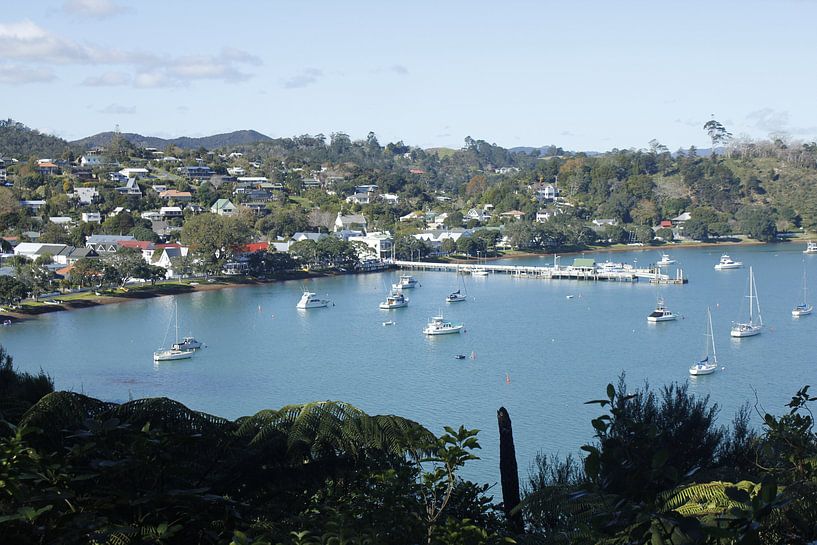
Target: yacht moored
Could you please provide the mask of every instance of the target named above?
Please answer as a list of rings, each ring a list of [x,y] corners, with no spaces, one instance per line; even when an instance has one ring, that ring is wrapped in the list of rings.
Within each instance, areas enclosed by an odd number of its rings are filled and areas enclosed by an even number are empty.
[[[817,253],[817,242],[810,241],[809,243],[808,241],[806,248],[802,253],[809,254]]]
[[[393,289],[411,289],[416,287],[420,285],[418,281],[411,275],[401,275],[399,279],[398,283],[393,285]]]
[[[403,294],[401,289],[396,289],[391,292],[387,297],[386,301],[381,302],[379,305],[380,309],[388,310],[393,309],[406,307],[409,301]]]
[[[463,295],[459,289],[446,296],[446,302],[449,303],[462,302],[467,300],[467,297],[464,293]]]
[[[657,262],[657,266],[662,267],[666,267],[672,264],[676,263],[676,260],[671,259],[669,254],[664,253],[663,255],[662,253],[662,259]]]
[[[749,300],[749,312],[748,321],[742,322],[734,323],[729,336],[739,338],[753,336],[760,334],[762,330],[762,319],[752,267],[749,267],[749,293],[747,297]]]
[[[676,320],[677,316],[666,307],[663,298],[659,298],[657,302],[656,309],[647,316],[647,321],[653,323],[659,322]]]
[[[296,305],[296,309],[302,309],[318,308],[327,307],[331,301],[325,299],[321,299],[317,297],[315,293],[304,291],[303,295],[299,301]]]
[[[707,307],[707,319],[708,321],[706,333],[706,354],[704,358],[698,361],[689,368],[689,374],[695,376],[712,374],[717,368],[718,363],[716,354],[710,309]]]
[[[719,263],[714,266],[714,270],[724,270],[742,268],[744,263],[732,260],[728,254],[723,254],[720,259]]]
[[[460,333],[464,328],[464,324],[456,324],[444,319],[442,315],[438,315],[433,317],[423,330],[424,335],[438,335]]]
[[[194,350],[202,348],[203,344],[192,336],[188,336],[183,338],[181,342],[178,342],[172,345],[172,349],[179,350]]]

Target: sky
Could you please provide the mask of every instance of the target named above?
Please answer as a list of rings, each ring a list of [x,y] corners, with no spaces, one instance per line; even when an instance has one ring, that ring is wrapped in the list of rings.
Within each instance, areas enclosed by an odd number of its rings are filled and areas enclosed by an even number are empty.
[[[794,140],[817,140],[816,1],[810,0],[676,2],[644,1],[416,1],[411,2],[306,0],[218,1],[33,0],[5,2],[0,13],[0,118],[12,118],[31,127],[72,140],[118,127],[123,131],[163,137],[200,136],[251,128],[273,137],[343,132],[358,140],[373,130],[382,144],[398,140],[421,147],[462,147],[466,135],[506,147],[556,145],[572,150],[645,149],[654,138],[672,150],[692,145],[702,148],[711,146],[702,125],[713,116],[737,137],[758,138],[782,135]]]

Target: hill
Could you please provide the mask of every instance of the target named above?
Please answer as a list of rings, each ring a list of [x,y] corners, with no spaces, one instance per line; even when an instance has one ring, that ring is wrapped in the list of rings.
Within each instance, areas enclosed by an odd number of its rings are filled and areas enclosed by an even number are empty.
[[[6,120],[0,120],[0,158],[16,158],[20,160],[26,160],[33,155],[42,158],[59,158],[72,147],[69,143],[58,137],[44,134],[39,132],[11,119]]]
[[[185,149],[196,149],[202,147],[209,149],[272,141],[270,137],[254,130],[242,130],[202,137],[181,137],[169,139],[142,135],[135,133],[121,133],[121,137],[137,146],[163,149],[170,145],[176,146]],[[70,143],[71,145],[84,149],[100,146],[105,146],[109,145],[115,133],[109,131],[90,136]]]

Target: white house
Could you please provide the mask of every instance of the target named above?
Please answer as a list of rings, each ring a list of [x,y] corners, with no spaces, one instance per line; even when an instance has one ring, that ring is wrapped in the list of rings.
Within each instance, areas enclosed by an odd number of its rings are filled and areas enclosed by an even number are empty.
[[[395,205],[399,204],[399,196],[395,194],[385,193],[380,195],[380,199],[384,201],[386,204]]]
[[[92,167],[99,166],[103,165],[103,160],[101,156],[97,155],[83,155],[80,159],[79,166],[86,167]]]
[[[393,240],[392,235],[388,232],[371,232],[367,234],[347,237],[349,242],[361,242],[371,248],[373,256],[381,258],[388,257],[392,254]],[[367,256],[358,256],[363,259]]]
[[[145,177],[149,175],[149,170],[145,168],[129,168],[122,168],[118,173],[125,178],[137,178]]]
[[[59,225],[65,228],[69,227],[73,222],[72,217],[62,216],[49,216],[49,222]]]
[[[371,193],[356,193],[347,197],[346,200],[347,203],[360,204],[369,204],[371,199]]]
[[[680,225],[691,219],[691,215],[689,212],[685,212],[676,217],[671,219],[672,224],[675,225]]]
[[[360,230],[365,234],[367,223],[366,218],[362,215],[343,215],[338,211],[334,226],[334,231],[336,232],[344,230]]]
[[[464,218],[465,221],[475,220],[481,223],[487,222],[491,217],[490,213],[484,209],[471,208],[465,215]]]
[[[125,185],[120,187],[114,188],[118,193],[126,195],[132,195],[141,196],[142,192],[137,182],[137,178],[128,178],[128,179]]]
[[[73,194],[68,195],[77,199],[80,205],[89,205],[95,203],[99,198],[99,193],[96,187],[75,187]]]
[[[183,212],[181,207],[175,206],[166,206],[160,208],[159,214],[163,219],[170,218],[179,217],[183,217]]]
[[[237,177],[246,175],[246,171],[244,168],[240,167],[231,167],[227,169],[227,171],[228,175]]]
[[[81,215],[81,221],[87,223],[101,223],[102,219],[101,218],[101,214],[98,212],[83,212]]]
[[[40,210],[41,208],[45,206],[46,202],[45,200],[20,200],[21,207],[22,206],[36,212]]]
[[[92,249],[101,255],[107,253],[115,253],[118,249],[118,241],[131,241],[136,239],[132,236],[128,235],[98,235],[94,234],[86,238],[86,248]]]
[[[602,219],[594,219],[590,222],[595,226],[599,227],[608,226],[613,226],[618,224],[618,220],[613,218],[606,218]]]
[[[237,207],[227,199],[219,199],[211,206],[210,211],[213,213],[224,216],[230,216],[236,213]]]
[[[425,218],[425,213],[420,211],[414,211],[399,218],[399,221],[403,222],[412,221]]]

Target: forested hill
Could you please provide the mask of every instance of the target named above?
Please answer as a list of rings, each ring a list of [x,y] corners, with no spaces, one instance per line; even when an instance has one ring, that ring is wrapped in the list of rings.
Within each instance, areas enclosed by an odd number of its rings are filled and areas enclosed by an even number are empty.
[[[27,159],[33,155],[40,157],[56,158],[61,156],[72,146],[67,142],[59,137],[43,134],[20,123],[9,119],[0,121],[0,158],[10,158]]]
[[[185,149],[196,149],[200,148],[213,149],[232,146],[244,145],[259,142],[272,141],[270,137],[254,130],[241,130],[203,137],[181,137],[169,139],[142,135],[134,133],[121,133],[121,137],[138,147],[151,147],[163,149],[171,145]],[[71,145],[83,149],[109,145],[116,133],[108,131],[71,142]]]

